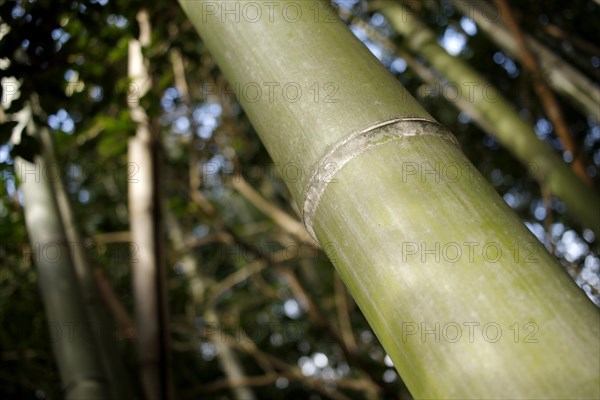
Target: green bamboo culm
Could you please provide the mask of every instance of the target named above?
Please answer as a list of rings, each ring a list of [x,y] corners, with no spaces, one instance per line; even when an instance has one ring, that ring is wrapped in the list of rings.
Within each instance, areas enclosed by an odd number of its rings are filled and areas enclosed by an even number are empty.
[[[374,4],[401,36],[402,42],[411,52],[425,56],[427,60],[446,80],[467,93],[473,106],[487,123],[494,126],[495,138],[517,157],[528,169],[531,174],[547,185],[551,192],[567,205],[567,213],[571,215],[579,225],[592,229],[596,236],[600,238],[600,214],[598,207],[600,196],[577,176],[573,171],[555,152],[551,147],[539,139],[531,126],[521,119],[517,112],[492,84],[460,58],[451,56],[438,44],[436,35],[411,11],[395,2],[381,1]]]
[[[49,324],[49,334],[62,383],[65,400],[96,399],[111,399],[109,385],[98,350],[95,345],[93,329],[103,328],[91,326],[73,264],[71,256],[73,249],[69,246],[76,246],[81,243],[69,243],[62,221],[51,182],[56,178],[54,171],[43,156],[36,154],[34,163],[19,157],[15,157],[15,172],[24,201],[24,213],[31,251],[36,269],[47,320]],[[20,113],[19,124],[15,129],[23,129],[28,124],[35,140],[39,140],[39,135],[31,120],[30,107]],[[99,332],[99,334],[110,334],[110,332]],[[24,129],[21,138],[26,134]]]
[[[61,179],[52,179],[50,183],[64,230],[66,240],[72,247],[70,252],[72,265],[82,295],[81,298],[91,329],[85,337],[95,346],[103,367],[112,399],[132,398],[132,388],[123,361],[120,357],[118,345],[112,331],[112,325],[110,316],[101,298],[93,272],[93,268],[86,254],[86,249],[81,245],[83,241],[77,223],[66,189]],[[51,132],[47,128],[43,128],[38,131],[42,157],[46,164],[54,166],[59,165],[55,154]]]
[[[587,398],[599,396],[600,313],[465,157],[451,134],[424,110],[337,17],[324,1],[250,2],[246,1],[179,1],[229,81],[294,197],[308,228],[327,253],[415,398]]]

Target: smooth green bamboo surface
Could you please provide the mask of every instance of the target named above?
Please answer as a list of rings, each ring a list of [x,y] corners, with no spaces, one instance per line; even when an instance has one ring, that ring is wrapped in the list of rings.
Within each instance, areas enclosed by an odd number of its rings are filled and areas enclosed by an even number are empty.
[[[108,385],[99,355],[95,347],[94,334],[90,325],[71,258],[72,246],[82,245],[68,242],[64,230],[55,198],[50,182],[49,171],[42,157],[36,156],[36,163],[29,162],[19,157],[15,158],[15,174],[19,180],[24,202],[24,214],[33,260],[36,267],[46,315],[49,325],[49,334],[64,390],[64,397],[71,400],[90,399],[110,399]]]
[[[599,312],[532,235],[458,149],[439,137],[419,136],[392,141],[376,147],[350,162],[337,174],[323,196],[315,219],[317,236],[387,351],[412,394],[418,398],[585,398],[599,395]]]
[[[324,7],[323,2],[309,1],[250,2],[260,5],[261,18],[254,18],[255,8],[242,1],[184,1],[180,2],[228,79],[240,102],[290,188],[301,210],[303,192],[314,169],[325,175],[332,173],[322,165],[316,165],[332,145],[354,131],[364,129],[381,121],[401,117],[431,117],[348,29],[329,8]],[[205,92],[215,94],[216,88],[207,86]]]
[[[400,85],[321,1],[251,2],[262,5],[262,19],[243,12],[245,2],[180,1],[232,85],[251,82],[296,83],[303,87],[334,82],[338,88],[336,103],[315,102],[312,91],[295,102],[274,96],[252,101],[243,93],[238,93],[243,106],[275,162],[281,166],[282,175],[312,228],[415,398],[582,398],[599,396],[600,313],[558,265],[460,151],[450,134],[446,134]],[[303,14],[296,23],[282,10],[293,5]],[[302,168],[303,175],[290,176],[283,167],[293,163]],[[384,122],[401,117],[418,117],[411,121]]]

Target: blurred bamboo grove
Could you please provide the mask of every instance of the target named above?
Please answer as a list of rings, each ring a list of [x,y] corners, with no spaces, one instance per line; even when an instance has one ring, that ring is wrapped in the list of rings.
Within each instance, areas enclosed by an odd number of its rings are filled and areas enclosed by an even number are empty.
[[[195,1],[165,2],[6,0],[0,4],[0,233],[0,397],[8,399],[111,398],[176,399],[353,399],[527,397],[587,398],[600,396],[597,365],[600,294],[600,200],[600,50],[597,26],[600,4],[595,0],[523,2],[442,0],[438,1]]]

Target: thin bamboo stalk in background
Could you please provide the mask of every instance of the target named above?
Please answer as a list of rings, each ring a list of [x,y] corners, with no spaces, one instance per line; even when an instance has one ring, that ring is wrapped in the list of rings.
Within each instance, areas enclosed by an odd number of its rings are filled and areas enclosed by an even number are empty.
[[[128,196],[131,238],[137,250],[136,259],[132,260],[133,290],[137,344],[140,373],[144,395],[147,400],[156,399],[164,400],[172,398],[169,368],[169,334],[166,298],[166,267],[164,257],[164,243],[162,222],[162,207],[160,191],[160,160],[156,133],[151,130],[149,118],[138,101],[149,89],[151,82],[142,52],[142,47],[150,43],[150,32],[149,17],[147,11],[140,11],[136,17],[140,26],[140,40],[130,40],[128,73],[133,85],[129,98],[131,118],[137,123],[136,135],[129,140],[128,149],[129,165],[135,165],[136,173],[128,180]]]
[[[19,181],[25,205],[24,212],[26,225],[37,271],[39,283],[47,320],[49,324],[52,346],[63,385],[64,397],[69,400],[90,399],[108,399],[111,393],[98,349],[94,345],[92,329],[71,257],[71,247],[64,228],[54,192],[49,180],[46,176],[48,164],[42,155],[36,155],[34,163],[19,157],[14,159],[15,175]],[[27,107],[19,113],[19,124],[15,129],[25,130],[26,125],[38,141],[39,135],[31,119],[31,108]]]
[[[571,102],[574,106],[600,121],[600,87],[543,44],[530,35],[526,35],[526,43],[538,58],[542,69],[550,85],[559,93]],[[482,1],[449,0],[462,14],[476,21],[478,27],[484,32],[504,51],[513,57],[517,56],[519,50],[517,45],[506,28],[501,23],[501,13],[489,3]]]
[[[538,138],[531,126],[523,121],[509,103],[496,89],[493,85],[466,63],[450,55],[438,44],[435,34],[409,10],[396,3],[383,1],[378,3],[381,12],[402,37],[402,43],[410,52],[424,56],[430,65],[436,69],[446,80],[462,90],[468,91],[469,98],[481,117],[485,118],[488,124],[495,127],[496,139],[517,157],[528,169],[532,175],[546,184],[553,194],[565,203],[568,213],[583,227],[589,228],[600,238],[600,216],[595,205],[600,204],[600,196],[580,179],[564,161],[545,143]]]

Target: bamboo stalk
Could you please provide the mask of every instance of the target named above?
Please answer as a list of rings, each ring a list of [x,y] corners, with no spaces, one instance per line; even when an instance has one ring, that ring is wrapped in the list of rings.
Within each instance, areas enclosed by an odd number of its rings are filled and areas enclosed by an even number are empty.
[[[301,211],[307,228],[324,248],[415,398],[457,398],[598,397],[600,313],[461,152],[451,134],[437,124],[340,21],[323,1],[251,3],[263,13],[244,14],[245,2],[181,1],[182,5],[233,87],[239,86],[239,100],[279,169]],[[316,88],[335,88],[334,103],[314,96]],[[273,87],[273,95],[252,96],[246,86]],[[280,91],[286,86],[304,89],[300,97]],[[290,174],[290,164],[304,174]],[[502,328],[499,338],[492,328]]]
[[[56,199],[49,178],[45,175],[48,171],[48,164],[42,155],[37,155],[33,163],[18,156],[15,160],[15,174],[18,178],[25,203],[24,214],[31,247],[34,254],[41,293],[50,330],[50,336],[63,387],[65,398],[74,400],[85,399],[110,399],[110,390],[100,355],[94,344],[95,333],[91,329],[101,329],[101,326],[91,326],[71,257],[72,249],[65,233]],[[21,125],[14,129],[23,129],[28,124],[38,141],[39,136],[31,121],[30,108],[26,107],[20,114]],[[99,332],[105,335],[111,332]]]
[[[160,152],[156,132],[151,129],[149,118],[139,103],[139,99],[148,91],[151,85],[151,80],[141,48],[150,44],[150,27],[148,13],[144,9],[136,14],[140,29],[140,38],[129,42],[128,74],[133,83],[129,106],[132,120],[137,124],[136,135],[128,141],[128,161],[137,167],[136,175],[128,180],[128,195],[131,239],[138,249],[138,257],[132,264],[132,275],[139,367],[144,395],[147,400],[165,400],[173,397],[170,380],[169,333],[165,282],[166,267],[164,257],[164,244],[162,220],[162,200],[160,192]]]
[[[428,62],[452,84],[468,95],[471,102],[481,116],[487,120],[489,124],[495,126],[496,138],[526,166],[532,175],[546,184],[553,194],[565,203],[569,214],[583,227],[587,227],[593,230],[596,236],[600,236],[600,216],[595,205],[600,204],[600,196],[591,188],[586,185],[554,151],[537,137],[532,127],[523,121],[509,103],[496,89],[493,85],[467,64],[459,59],[448,54],[438,43],[435,34],[411,12],[398,4],[389,2],[380,2],[380,10],[403,38],[403,43],[411,52],[421,54],[427,58]]]
[[[106,308],[101,305],[99,289],[89,260],[85,253],[84,246],[67,193],[61,180],[57,179],[52,182],[58,208],[68,241],[73,245],[72,258],[73,265],[83,298],[90,324],[93,328],[92,333],[106,374],[108,378],[112,398],[117,399],[131,397],[132,391],[124,366],[120,358],[111,323]],[[43,129],[39,132],[45,160],[51,164],[58,165],[56,159],[50,133],[47,129]]]
[[[576,174],[585,182],[593,187],[593,181],[587,173],[586,168],[568,129],[567,124],[562,111],[553,93],[548,86],[542,72],[538,62],[526,42],[525,36],[514,15],[511,8],[506,0],[495,0],[495,3],[499,8],[503,15],[503,19],[504,23],[512,34],[517,44],[519,50],[518,55],[521,62],[529,71],[533,78],[533,86],[535,91],[547,117],[553,125],[555,131],[565,150],[570,152],[573,156],[573,161],[571,165]]]
[[[531,36],[526,35],[527,44],[539,59],[543,71],[551,86],[578,108],[587,114],[592,116],[600,121],[600,110],[598,106],[600,102],[600,87],[554,52]],[[514,57],[518,55],[519,50],[517,44],[512,38],[508,30],[500,22],[501,13],[490,4],[482,1],[449,0],[455,7],[466,16],[474,20],[477,24],[501,49]]]

